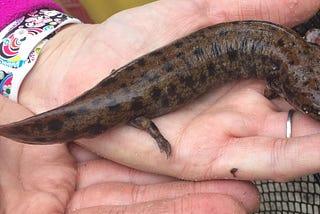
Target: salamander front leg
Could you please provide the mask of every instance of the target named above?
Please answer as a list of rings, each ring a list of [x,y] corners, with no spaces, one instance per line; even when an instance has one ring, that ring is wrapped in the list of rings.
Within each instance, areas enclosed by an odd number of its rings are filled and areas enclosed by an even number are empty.
[[[160,132],[156,125],[149,119],[144,117],[137,117],[129,122],[129,124],[136,128],[143,130],[149,133],[156,141],[161,152],[165,152],[167,156],[167,158],[169,158],[171,154],[171,147],[170,143],[166,140]]]

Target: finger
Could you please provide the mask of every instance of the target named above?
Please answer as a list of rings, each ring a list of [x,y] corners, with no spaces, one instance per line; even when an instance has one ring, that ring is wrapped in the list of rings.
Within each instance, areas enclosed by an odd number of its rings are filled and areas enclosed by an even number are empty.
[[[263,127],[259,132],[258,130],[257,135],[264,136],[271,136],[281,138],[285,138],[286,136],[287,127],[288,111],[284,112],[270,112],[270,114],[266,116],[264,122]],[[292,118],[291,129],[292,137],[297,137],[315,134],[320,133],[320,125],[319,121],[317,121],[300,112],[296,111],[295,111]]]
[[[95,160],[97,160],[101,158],[96,154],[88,150],[84,149],[76,144],[75,143],[71,143],[67,145],[70,152],[74,158],[77,163],[79,163]]]
[[[137,170],[118,164],[108,160],[100,159],[101,160],[96,160],[82,163],[78,165],[78,185],[77,183],[79,189],[87,187],[91,185],[99,183],[112,182],[127,182],[140,185],[144,185],[151,184],[167,182],[177,180],[173,178],[166,176],[158,175]]]
[[[150,201],[142,203],[138,203],[129,205],[113,206],[97,206],[74,211],[69,213],[76,214],[106,213],[110,214],[115,213],[150,214],[169,213],[184,214],[195,213],[199,214],[216,213],[235,213],[240,214],[251,213],[246,210],[243,205],[230,196],[213,194],[193,194],[180,197],[174,198],[165,199],[156,201]]]
[[[228,21],[237,20],[250,19],[271,21],[277,23],[284,24],[288,26],[293,26],[314,15],[318,11],[320,3],[318,0],[310,0],[302,2],[287,0],[279,1],[275,0],[263,1],[247,0],[249,1],[226,0],[228,1],[222,1],[219,5],[214,3],[214,1],[211,1],[210,7],[212,11],[213,17],[217,17],[217,13],[221,17],[222,21],[230,20]]]
[[[259,136],[266,136],[282,138],[286,137],[288,113],[289,110],[293,108],[287,103],[282,105],[282,109],[274,105],[261,93],[254,92],[251,90],[253,86],[246,86],[236,92],[232,91],[224,97],[223,102],[217,102],[211,109],[210,115],[212,118],[208,125],[215,129],[215,127],[224,127],[230,136],[238,137]],[[298,111],[295,111],[292,118],[292,136],[302,136],[319,133],[320,129],[319,121],[311,118],[307,115]],[[197,120],[202,121],[206,121],[205,118],[209,116],[205,114],[202,118],[198,116]],[[284,104],[285,100],[278,99],[278,104],[281,100]],[[259,108],[257,108],[257,103],[259,103]]]
[[[259,193],[253,184],[245,182],[233,181],[222,181],[190,182],[185,182],[181,181],[157,184],[153,185],[135,185],[128,183],[107,183],[98,185],[94,185],[84,189],[80,189],[73,198],[71,202],[71,210],[104,205],[128,205],[154,201],[158,201],[180,197],[192,194],[221,194],[230,196],[240,202],[248,211],[257,208],[259,201]],[[79,201],[86,203],[78,203]]]
[[[190,130],[194,130],[196,126],[200,126],[203,121],[208,121],[210,129],[215,130],[219,127],[223,127],[228,132],[229,136],[240,137],[257,136],[266,136],[282,138],[286,137],[286,125],[288,117],[288,110],[294,108],[281,98],[270,100],[265,97],[263,93],[265,88],[265,84],[251,80],[239,82],[231,88],[232,89],[223,94],[223,99],[219,100],[211,100],[208,96],[205,100],[201,100],[202,106],[204,106],[200,111],[207,107],[212,106],[206,113],[208,114],[201,115],[194,119],[193,122],[198,124],[192,125],[195,127],[190,127]],[[292,136],[302,136],[319,133],[320,129],[319,122],[311,118],[307,115],[298,111],[295,111],[292,122]],[[191,110],[198,111],[194,104]],[[211,118],[209,122],[207,118]]]
[[[212,175],[217,175],[217,172],[225,171],[219,176],[233,177],[230,169],[237,169],[235,174],[238,179],[255,179],[260,180],[267,179],[271,179],[279,181],[286,181],[293,178],[320,172],[320,157],[319,153],[320,149],[319,138],[319,134],[314,135],[287,139],[283,138],[255,137],[247,138],[233,138],[228,143],[228,147],[223,149],[223,154],[220,158],[215,160],[214,166],[210,166]]]
[[[292,26],[301,22],[316,13],[319,8],[320,4],[319,0],[295,1],[288,0],[280,1],[275,0],[269,1],[261,1],[251,0],[247,1],[229,0],[222,1],[218,4],[213,0],[184,0],[176,1],[165,0],[152,3],[136,8],[124,11],[115,15],[106,21],[104,25],[111,33],[107,37],[106,41],[115,41],[116,38],[124,38],[123,44],[117,47],[117,52],[122,54],[117,56],[121,58],[121,65],[136,57],[167,44],[173,40],[179,38],[206,26],[222,22],[238,20],[246,20],[250,19],[271,21],[277,23]],[[125,36],[128,31],[131,32],[130,37]],[[129,52],[126,44],[130,44],[130,48]],[[133,16],[135,21],[132,21]]]

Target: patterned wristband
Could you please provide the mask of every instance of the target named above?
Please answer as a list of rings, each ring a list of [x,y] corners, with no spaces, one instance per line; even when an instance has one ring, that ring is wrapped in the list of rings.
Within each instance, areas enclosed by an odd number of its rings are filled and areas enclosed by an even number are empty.
[[[19,89],[24,78],[32,68],[36,61],[42,48],[45,44],[55,33],[58,29],[65,25],[73,23],[81,23],[81,21],[56,10],[44,9],[39,10],[35,10],[16,20],[10,24],[0,32],[0,93],[8,97],[13,100],[17,101]]]

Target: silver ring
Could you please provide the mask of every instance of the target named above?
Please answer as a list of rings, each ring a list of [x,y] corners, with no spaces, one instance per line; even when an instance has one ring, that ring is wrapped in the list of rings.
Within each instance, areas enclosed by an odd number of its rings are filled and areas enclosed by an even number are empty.
[[[286,138],[290,138],[292,135],[292,121],[293,115],[295,111],[294,109],[290,109],[288,112],[288,115],[286,125]]]

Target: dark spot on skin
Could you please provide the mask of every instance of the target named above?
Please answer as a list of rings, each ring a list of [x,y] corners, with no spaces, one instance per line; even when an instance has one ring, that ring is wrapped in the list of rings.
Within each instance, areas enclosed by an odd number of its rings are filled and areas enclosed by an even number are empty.
[[[288,86],[287,84],[283,84],[282,87],[283,87],[283,91],[286,93],[283,93],[287,96],[284,97],[285,99],[289,97],[294,98],[296,97],[296,91],[294,90],[295,88],[290,86],[290,85]],[[289,84],[290,80],[290,79],[287,78],[285,81],[286,82],[288,82]]]
[[[121,83],[120,86],[122,88],[126,88],[127,86],[127,84],[125,83]]]
[[[138,58],[138,65],[142,66],[141,67],[145,66],[146,62],[145,64],[145,59],[144,58],[140,58],[139,60]]]
[[[152,99],[153,98],[158,98],[161,94],[162,90],[157,87],[154,87],[151,92]]]
[[[227,49],[227,53],[230,60],[232,61],[236,60],[237,56],[237,53],[235,49],[234,51],[234,48],[230,46],[228,46]]]
[[[48,122],[48,130],[50,131],[57,132],[61,130],[64,124],[64,122],[62,120],[54,119]]]
[[[183,52],[179,52],[177,56],[179,59],[185,59],[185,54]]]
[[[170,104],[167,96],[162,96],[161,99],[161,105],[164,107],[168,107],[169,105]]]
[[[226,36],[228,34],[228,30],[226,29],[224,29],[220,31],[219,34],[220,37]]]
[[[118,79],[113,76],[109,76],[109,77],[100,82],[98,86],[96,87],[100,87],[104,88],[113,83]]]
[[[221,55],[222,52],[221,47],[219,44],[215,43],[212,45],[212,54],[215,56],[217,56]]]
[[[160,50],[157,50],[152,52],[148,55],[150,56],[154,56],[155,57],[159,56],[163,54]]]
[[[261,42],[263,41],[258,40],[254,40],[253,39],[252,44],[251,50],[255,52],[256,52],[262,49],[262,48],[266,48],[267,50],[268,44]]]
[[[175,43],[174,44],[176,48],[181,48],[183,46],[183,42],[181,41],[178,41]]]
[[[276,89],[279,88],[280,84],[281,85],[279,81],[280,78],[278,74],[276,73],[271,73],[270,71],[270,75],[266,76],[266,79],[265,77],[267,85],[271,87],[270,88]]]
[[[179,81],[183,82],[185,86],[189,87],[193,87],[194,85],[194,81],[192,77],[191,76],[187,76],[179,79],[181,80]]]
[[[238,49],[242,50],[246,50],[248,46],[248,41],[245,37],[241,42],[240,48]]]
[[[176,86],[174,84],[170,84],[167,90],[168,91],[168,95],[170,96],[174,96],[176,93]]]
[[[271,75],[269,74],[275,72],[275,73],[279,73],[276,71],[279,71],[281,67],[282,61],[279,60],[265,55],[262,55],[261,58],[262,63],[269,66],[266,67],[270,67],[271,65],[271,71],[269,68],[267,71],[266,77],[267,76]]]
[[[277,46],[283,47],[284,46],[284,42],[283,39],[279,39],[277,42]]]
[[[256,67],[254,63],[251,67],[250,65],[247,70],[248,70],[248,73],[250,77],[255,77],[256,75]]]
[[[181,60],[187,65],[188,69],[192,70],[190,69],[192,69],[192,64],[188,61],[190,60],[186,59],[185,54],[183,52],[179,52],[177,56],[180,60]]]
[[[232,168],[230,171],[230,172],[233,176],[235,179],[236,175],[237,171],[238,173],[238,168]]]
[[[201,73],[200,77],[200,81],[201,83],[205,83],[207,79],[207,77],[205,73]]]
[[[198,60],[199,59],[203,58],[204,54],[204,50],[201,48],[196,48],[193,52],[193,54],[197,56]]]
[[[185,98],[181,96],[177,96],[175,99],[175,101],[177,105],[181,105],[185,103],[186,99]]]
[[[288,61],[289,66],[290,65],[294,65],[299,63],[292,59]]]
[[[131,104],[131,110],[133,111],[137,111],[142,109],[143,107],[143,103],[141,99],[142,98],[135,98]]]
[[[112,101],[111,99],[110,103],[109,101],[107,105],[109,110],[112,111],[118,111],[121,106],[120,103],[113,99]]]
[[[268,59],[269,59],[269,57],[265,55],[262,55],[261,58],[262,63],[265,64],[266,64]]]
[[[73,118],[76,114],[73,112],[67,111],[69,112],[65,112],[64,115],[65,118]]]
[[[173,70],[173,65],[168,62],[165,62],[161,69],[164,71],[169,72]]]
[[[42,132],[43,130],[43,126],[40,124],[36,123],[31,125],[32,128],[30,129],[35,130]]]
[[[133,66],[132,64],[128,66],[124,69],[130,71],[134,71],[135,69],[134,65]]]
[[[164,62],[168,61],[167,57],[164,55],[160,57],[160,61]]]
[[[106,127],[105,127],[100,124],[95,124],[90,126],[89,126],[87,130],[86,130],[89,134],[95,136],[93,135],[97,135],[103,133],[106,129]]]
[[[182,77],[179,79],[180,83],[190,88],[192,88],[194,86],[194,82],[191,76],[185,76],[187,77]]]
[[[230,70],[229,69],[228,65],[226,65],[222,62],[219,62],[217,66],[218,70],[220,70],[218,74],[218,75],[222,75],[223,76],[224,74],[228,74]],[[233,78],[237,78],[241,75],[240,72],[234,72],[232,73],[233,77]]]
[[[210,62],[208,66],[207,66],[209,73],[209,75],[214,75],[215,73],[215,64],[211,62]]]

